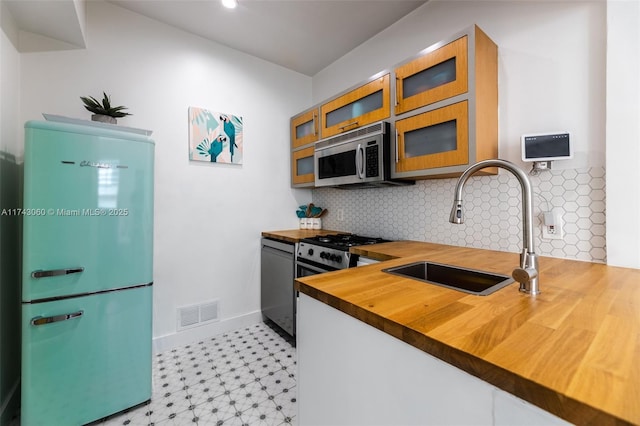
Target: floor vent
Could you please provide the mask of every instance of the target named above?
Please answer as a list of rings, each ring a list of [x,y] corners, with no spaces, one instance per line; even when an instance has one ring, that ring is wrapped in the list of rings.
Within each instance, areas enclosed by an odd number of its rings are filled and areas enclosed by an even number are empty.
[[[215,300],[213,301],[209,301],[201,304],[181,307],[177,308],[177,330],[179,331],[188,328],[194,327],[218,320],[219,318],[218,313],[219,309],[218,308],[219,300]]]

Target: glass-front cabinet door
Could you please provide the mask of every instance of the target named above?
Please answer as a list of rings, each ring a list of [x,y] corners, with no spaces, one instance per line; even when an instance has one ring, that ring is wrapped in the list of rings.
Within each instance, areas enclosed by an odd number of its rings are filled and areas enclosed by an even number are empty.
[[[468,38],[466,35],[441,47],[431,51],[395,69],[396,85],[395,114],[399,114],[449,98],[467,92],[468,88]]]
[[[291,119],[291,138],[292,148],[300,147],[317,141],[319,137],[318,118],[318,108],[313,109],[305,112]]]
[[[390,114],[390,107],[389,74],[386,74],[326,103],[321,106],[321,132],[322,138],[328,137],[388,118]]]
[[[396,140],[397,152],[395,169],[397,173],[468,164],[469,160],[468,123],[468,101],[461,102],[396,121]]]
[[[311,186],[315,182],[314,167],[314,146],[310,146],[310,147],[295,151],[292,152],[292,185],[298,185]]]

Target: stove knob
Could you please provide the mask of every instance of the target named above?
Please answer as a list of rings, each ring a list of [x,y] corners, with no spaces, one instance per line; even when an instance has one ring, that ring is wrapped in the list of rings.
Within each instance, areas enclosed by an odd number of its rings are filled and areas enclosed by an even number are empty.
[[[333,253],[330,257],[330,260],[333,261],[337,261],[339,258],[340,257],[334,254]]]
[[[336,259],[334,259],[338,262],[336,263],[342,263],[343,258],[340,256],[336,256]]]
[[[320,258],[323,259],[327,259],[329,258],[329,254],[326,252],[321,252],[320,254]]]
[[[314,250],[311,248],[309,248],[308,251],[308,255],[311,256],[314,254]]]

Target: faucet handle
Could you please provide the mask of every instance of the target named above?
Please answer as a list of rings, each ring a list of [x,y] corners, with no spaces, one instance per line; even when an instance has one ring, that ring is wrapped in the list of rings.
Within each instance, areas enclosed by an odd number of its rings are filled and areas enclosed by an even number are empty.
[[[512,275],[513,278],[520,283],[520,291],[528,294],[535,295],[540,293],[538,286],[538,274],[537,269],[533,268],[517,268],[513,270]]]

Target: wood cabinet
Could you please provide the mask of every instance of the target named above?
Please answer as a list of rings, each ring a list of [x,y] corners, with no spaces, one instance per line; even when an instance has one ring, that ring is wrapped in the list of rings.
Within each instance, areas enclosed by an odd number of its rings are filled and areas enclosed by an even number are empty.
[[[314,165],[314,143],[319,140],[320,135],[319,128],[319,107],[314,107],[293,117],[290,122],[291,142],[291,187],[313,187],[315,182]]]
[[[468,36],[465,35],[435,50],[429,50],[421,56],[395,69],[396,84],[395,111],[396,115],[458,95],[465,93],[468,89]]]
[[[396,143],[398,152],[395,169],[399,172],[403,172],[433,168],[462,165],[467,165],[469,156],[468,131],[468,101],[463,101],[458,103],[396,121]]]
[[[458,177],[468,166],[482,160],[498,157],[498,101],[497,78],[497,45],[475,25],[449,42],[437,44],[435,48],[428,48],[423,55],[395,68],[396,74],[398,103],[395,108],[396,153],[391,175],[395,179],[410,178]],[[497,168],[482,169],[481,174],[497,174]]]
[[[297,148],[317,141],[319,138],[318,108],[314,108],[291,118],[291,142],[292,148]]]
[[[301,149],[292,151],[292,186],[313,186],[315,181],[314,166],[314,145]]]
[[[321,137],[325,138],[388,118],[390,114],[390,95],[389,74],[386,74],[369,82],[323,104],[320,109]]]

